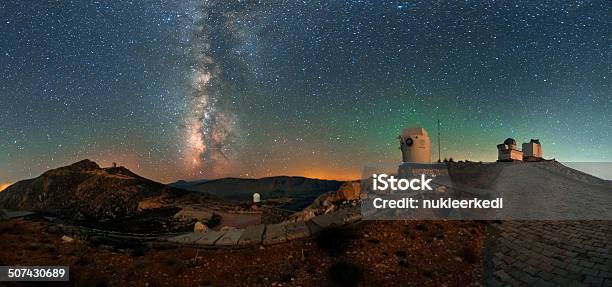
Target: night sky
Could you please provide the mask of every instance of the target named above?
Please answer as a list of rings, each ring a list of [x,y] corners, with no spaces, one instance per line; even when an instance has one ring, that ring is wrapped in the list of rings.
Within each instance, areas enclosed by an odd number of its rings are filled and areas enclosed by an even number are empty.
[[[442,123],[442,157],[494,162],[497,154],[496,145],[509,136],[520,142],[539,137],[546,157],[563,161],[612,162],[612,3],[608,1],[334,1],[178,1],[99,1],[3,1],[0,5],[0,184],[35,177],[46,170],[88,158],[108,167],[114,161],[146,177],[165,182],[186,179],[232,176],[251,177],[286,175],[344,179],[358,177],[364,164],[400,162],[401,154],[396,137],[404,127],[420,124],[427,129],[436,143],[436,120]]]

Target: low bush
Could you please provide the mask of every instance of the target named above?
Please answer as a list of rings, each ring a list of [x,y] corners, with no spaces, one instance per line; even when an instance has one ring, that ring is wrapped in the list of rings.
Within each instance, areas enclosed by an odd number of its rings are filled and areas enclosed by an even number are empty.
[[[213,213],[206,223],[206,226],[209,228],[213,228],[219,225],[221,222],[222,217],[218,214],[217,213]]]
[[[363,271],[361,267],[353,263],[343,260],[339,260],[331,265],[328,271],[329,279],[335,284],[339,286],[356,286],[363,278]]]
[[[355,232],[351,229],[344,228],[338,227],[333,227],[322,230],[315,239],[315,241],[318,247],[328,252],[332,256],[336,256],[340,255],[345,252],[348,246],[352,240],[356,238]]]

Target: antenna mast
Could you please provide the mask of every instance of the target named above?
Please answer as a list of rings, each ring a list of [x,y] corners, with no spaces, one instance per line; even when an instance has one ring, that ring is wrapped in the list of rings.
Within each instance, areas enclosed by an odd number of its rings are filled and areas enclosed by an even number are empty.
[[[438,126],[438,153],[439,157],[438,162],[441,162],[441,148],[440,141],[441,143],[440,136],[440,121],[439,119],[437,120]]]

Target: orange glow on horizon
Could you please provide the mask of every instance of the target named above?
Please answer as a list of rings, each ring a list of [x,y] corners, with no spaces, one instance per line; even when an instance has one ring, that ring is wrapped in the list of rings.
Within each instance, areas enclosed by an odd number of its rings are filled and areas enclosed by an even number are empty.
[[[13,183],[0,183],[0,192],[1,192],[12,184]]]
[[[316,179],[333,180],[346,181],[359,179],[360,175],[359,171],[343,170],[337,170],[318,168],[320,169],[306,169],[301,171],[297,171],[295,174],[297,176],[302,176],[308,178]]]

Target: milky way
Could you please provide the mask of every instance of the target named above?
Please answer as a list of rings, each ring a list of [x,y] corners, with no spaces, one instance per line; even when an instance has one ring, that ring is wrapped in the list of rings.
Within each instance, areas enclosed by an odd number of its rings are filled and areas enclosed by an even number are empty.
[[[227,105],[229,97],[224,95],[221,87],[226,79],[215,59],[212,46],[224,43],[224,48],[230,50],[241,44],[240,38],[246,32],[233,24],[248,16],[252,3],[238,3],[229,5],[224,1],[191,1],[186,9],[186,21],[185,26],[190,37],[187,41],[187,50],[193,61],[190,67],[192,71],[192,77],[190,89],[186,94],[188,102],[188,107],[184,115],[185,124],[184,159],[188,169],[193,175],[206,176],[213,176],[222,174],[231,163],[233,153],[232,147],[236,145],[236,116]],[[241,61],[233,57],[234,61]]]
[[[184,157],[189,170],[194,174],[209,175],[220,169],[227,159],[226,155],[229,138],[233,130],[233,121],[228,113],[220,110],[217,105],[219,98],[214,96],[215,82],[220,75],[210,51],[212,27],[205,24],[209,23],[208,12],[212,5],[205,5],[198,8],[204,10],[194,16],[193,24],[186,27],[193,27],[192,38],[188,47],[193,60],[191,68],[193,72],[190,90],[186,94],[188,98],[188,108],[185,114],[185,138]]]

